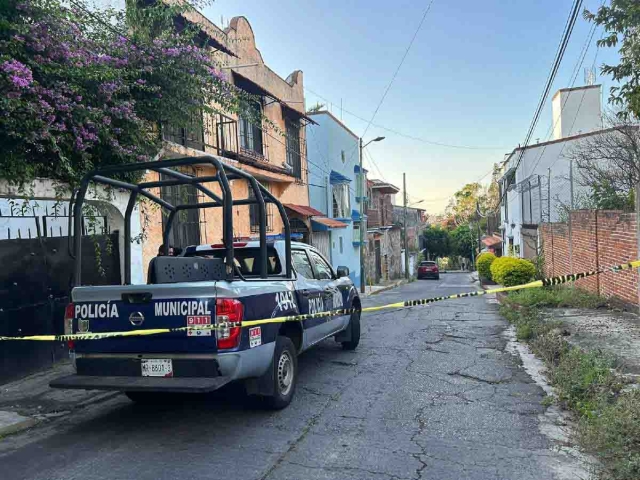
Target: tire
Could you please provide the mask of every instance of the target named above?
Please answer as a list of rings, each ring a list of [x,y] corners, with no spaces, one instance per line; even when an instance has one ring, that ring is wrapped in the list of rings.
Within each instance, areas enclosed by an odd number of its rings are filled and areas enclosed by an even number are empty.
[[[292,401],[295,391],[296,386],[298,369],[296,348],[290,338],[283,336],[277,336],[276,343],[272,365],[273,371],[274,391],[273,395],[265,397],[266,406],[274,410],[279,410],[288,406]]]
[[[357,312],[352,313],[350,319],[349,328],[351,332],[351,338],[349,341],[341,342],[343,349],[348,350],[355,350],[359,344],[360,338],[360,311],[355,311]]]

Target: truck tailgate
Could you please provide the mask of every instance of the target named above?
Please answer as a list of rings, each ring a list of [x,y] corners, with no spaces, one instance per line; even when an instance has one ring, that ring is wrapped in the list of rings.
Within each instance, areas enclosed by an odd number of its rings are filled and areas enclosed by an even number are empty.
[[[74,310],[73,331],[80,333],[89,332],[94,333],[182,327],[194,325],[209,325],[215,322],[215,309],[216,291],[215,282],[196,282],[171,284],[150,285],[79,287],[72,291]],[[210,330],[187,332],[185,331],[143,336],[123,337],[108,339],[79,341],[75,343],[76,353],[215,353],[217,349],[215,332]]]

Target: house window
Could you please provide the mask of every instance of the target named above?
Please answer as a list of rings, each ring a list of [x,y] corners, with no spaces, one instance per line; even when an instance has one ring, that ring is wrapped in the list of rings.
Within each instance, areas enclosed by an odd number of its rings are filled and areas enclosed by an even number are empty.
[[[164,125],[162,131],[163,139],[183,146],[189,148],[204,151],[204,127],[202,114],[194,116],[190,122],[185,126],[180,126],[169,124]]]
[[[349,187],[349,183],[332,184],[333,212],[333,218],[349,218],[351,212],[350,208]]]
[[[169,245],[181,248],[200,244],[200,234],[199,209],[187,209],[179,212],[174,216],[169,236]],[[185,204],[198,204],[198,192],[193,185],[176,185],[174,186],[162,186],[160,191],[162,199],[175,206]],[[168,214],[163,210],[162,220],[164,232],[167,227]],[[173,180],[174,177],[164,174],[160,174],[160,180]]]
[[[353,235],[352,242],[356,243],[360,243],[360,221],[358,220],[359,221],[354,221],[353,228]]]
[[[238,123],[239,128],[240,144],[241,148],[249,152],[259,156],[263,156],[263,143],[261,123],[257,123],[262,116],[262,102],[254,102],[256,119],[249,119],[240,117]]]
[[[346,158],[345,151],[343,150],[341,150],[341,159],[343,164],[346,163]]]
[[[300,127],[297,121],[287,119],[285,120],[286,134],[286,161],[288,166],[291,167],[293,176],[301,179],[302,175],[300,144]]]
[[[251,233],[259,233],[260,229],[260,221],[259,208],[257,204],[252,204],[249,206],[250,222],[250,229]],[[265,203],[266,217],[266,231],[269,232],[273,231],[273,222],[272,203]],[[253,189],[250,185],[248,198],[252,199],[256,199]],[[271,190],[269,184],[260,182],[270,193]]]
[[[343,237],[341,236],[339,238],[339,242],[340,252],[342,255],[343,251]]]

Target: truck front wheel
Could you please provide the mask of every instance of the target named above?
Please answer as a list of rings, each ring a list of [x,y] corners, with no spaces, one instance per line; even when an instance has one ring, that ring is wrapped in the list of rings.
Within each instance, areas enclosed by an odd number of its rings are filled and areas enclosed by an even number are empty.
[[[283,336],[277,336],[272,368],[273,372],[274,389],[273,394],[265,398],[267,404],[270,408],[279,410],[288,406],[294,396],[297,379],[298,370],[296,349],[290,338]]]

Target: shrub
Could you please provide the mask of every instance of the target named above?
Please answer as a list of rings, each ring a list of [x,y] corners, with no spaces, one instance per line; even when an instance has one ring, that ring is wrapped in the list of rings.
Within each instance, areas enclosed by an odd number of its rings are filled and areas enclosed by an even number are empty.
[[[499,257],[494,260],[490,267],[491,277],[495,282],[505,286],[513,286],[529,282],[534,278],[535,272],[535,268],[533,264],[526,260],[510,257]]]
[[[476,261],[476,266],[478,273],[481,278],[487,279],[491,279],[491,273],[490,269],[491,265],[496,258],[495,254],[488,252],[479,255]]]

